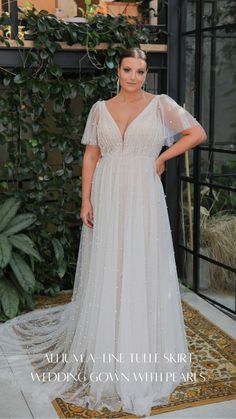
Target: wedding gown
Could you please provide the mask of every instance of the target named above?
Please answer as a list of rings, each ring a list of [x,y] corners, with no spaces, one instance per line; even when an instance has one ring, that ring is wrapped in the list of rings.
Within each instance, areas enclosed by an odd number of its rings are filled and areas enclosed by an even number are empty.
[[[45,396],[50,400],[59,397],[68,402],[98,410],[106,407],[113,411],[121,410],[139,415],[149,415],[152,406],[166,404],[170,394],[191,372],[191,359],[188,350],[172,241],[164,193],[160,178],[156,172],[155,161],[164,145],[170,146],[182,130],[200,124],[195,118],[165,93],[154,96],[144,109],[128,126],[123,137],[104,100],[96,101],[90,111],[82,139],[83,144],[100,145],[101,157],[96,166],[92,181],[91,198],[94,215],[94,225],[92,229],[83,224],[72,301],[65,305],[35,310],[12,319],[0,326],[0,337],[1,347],[21,388],[27,393]],[[185,361],[177,359],[179,354],[185,354]]]

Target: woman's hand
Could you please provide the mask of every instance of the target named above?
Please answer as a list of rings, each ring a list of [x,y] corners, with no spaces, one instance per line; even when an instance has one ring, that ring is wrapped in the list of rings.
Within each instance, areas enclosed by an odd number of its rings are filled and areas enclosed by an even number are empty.
[[[80,213],[80,217],[85,225],[90,228],[94,227],[93,226],[93,209],[91,204],[90,201],[85,201],[87,202],[82,202],[81,210]]]
[[[165,170],[165,161],[160,155],[156,160],[156,174],[157,172],[158,176],[161,176],[162,174]]]

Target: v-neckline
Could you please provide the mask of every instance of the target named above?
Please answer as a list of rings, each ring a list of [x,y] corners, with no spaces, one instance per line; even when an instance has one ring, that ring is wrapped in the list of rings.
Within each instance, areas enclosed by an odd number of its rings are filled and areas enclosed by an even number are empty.
[[[120,135],[122,142],[124,142],[125,135],[130,126],[141,116],[144,112],[154,101],[157,97],[159,95],[155,95],[150,101],[144,108],[127,126],[123,134],[123,137],[121,131],[117,123],[109,110],[106,105],[105,100],[103,100],[104,105],[105,109],[116,127],[116,128]]]

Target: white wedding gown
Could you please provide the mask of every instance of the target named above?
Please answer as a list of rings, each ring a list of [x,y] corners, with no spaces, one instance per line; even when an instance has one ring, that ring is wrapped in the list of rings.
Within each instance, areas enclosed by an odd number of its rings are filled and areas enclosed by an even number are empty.
[[[103,100],[95,102],[90,111],[82,140],[83,144],[100,145],[101,157],[96,167],[92,180],[91,201],[94,212],[94,228],[90,229],[83,224],[72,300],[69,304],[43,309],[38,309],[8,321],[0,327],[0,340],[2,349],[22,389],[27,393],[45,396],[51,400],[58,397],[68,402],[98,410],[106,407],[112,410],[121,410],[139,415],[149,415],[152,406],[168,403],[169,396],[191,371],[189,355],[187,344],[171,234],[164,193],[160,177],[156,174],[155,162],[164,144],[170,145],[174,142],[176,134],[199,123],[194,117],[166,94],[154,96],[144,109],[128,126],[123,139],[117,125]],[[178,354],[186,354],[186,361],[170,362],[170,354],[177,359]]]

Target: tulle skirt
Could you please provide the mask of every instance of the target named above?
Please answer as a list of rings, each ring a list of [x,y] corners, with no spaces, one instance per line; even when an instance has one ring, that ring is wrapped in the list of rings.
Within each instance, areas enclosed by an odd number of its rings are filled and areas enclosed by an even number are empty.
[[[93,178],[91,198],[94,214],[94,225],[92,229],[84,225],[82,229],[72,301],[65,305],[35,310],[11,320],[0,326],[0,340],[2,349],[20,386],[25,393],[41,395],[51,400],[60,397],[65,401],[100,411],[105,407],[113,411],[121,410],[139,415],[149,415],[152,406],[167,404],[171,392],[191,374],[190,354],[188,350],[171,234],[163,187],[155,168],[155,158],[146,156],[121,156],[115,154],[102,157],[96,167]]]

